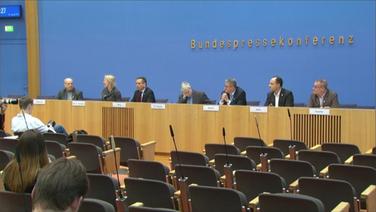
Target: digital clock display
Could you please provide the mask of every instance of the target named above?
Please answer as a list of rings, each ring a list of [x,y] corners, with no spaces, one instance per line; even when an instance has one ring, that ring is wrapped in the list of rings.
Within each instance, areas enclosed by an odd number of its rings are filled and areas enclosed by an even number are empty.
[[[21,16],[22,11],[21,9],[21,5],[0,5],[0,18],[20,18]]]

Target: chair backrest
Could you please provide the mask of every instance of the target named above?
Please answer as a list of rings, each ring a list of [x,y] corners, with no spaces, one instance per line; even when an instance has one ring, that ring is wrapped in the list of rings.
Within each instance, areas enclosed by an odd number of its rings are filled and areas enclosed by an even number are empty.
[[[133,159],[129,159],[128,161],[129,175],[131,177],[138,178],[151,179],[166,182],[168,174],[169,174],[169,168],[165,166],[161,163],[156,161],[149,161]]]
[[[280,159],[283,158],[283,154],[281,150],[277,148],[273,147],[268,147],[266,146],[264,147],[250,146],[246,148],[246,153],[247,157],[251,159],[257,164],[261,163],[260,162],[260,154],[267,154],[267,159],[280,158]]]
[[[219,185],[219,178],[220,176],[218,171],[210,167],[199,166],[191,165],[176,165],[175,172],[175,174],[177,178],[181,178],[183,176],[188,178],[187,181],[188,185],[192,184],[196,184],[206,186],[213,186],[215,187]]]
[[[235,137],[234,140],[234,145],[241,151],[245,151],[247,146],[266,146],[263,140],[258,138],[250,137]]]
[[[330,151],[334,152],[338,155],[341,160],[341,163],[343,163],[351,156],[355,154],[360,154],[360,150],[359,149],[356,145],[351,144],[347,144],[329,143],[325,143],[321,145],[322,150],[325,151]]]
[[[331,164],[342,163],[339,161],[341,161],[337,154],[333,152],[327,151],[322,151],[304,150],[300,150],[297,155],[297,159],[302,161],[306,161],[310,163],[314,166],[316,171],[316,175],[318,176],[321,170],[322,170],[326,167]]]
[[[274,212],[279,211],[300,212],[302,211],[307,212],[323,212],[325,211],[323,203],[319,199],[312,197],[300,194],[281,193],[279,194],[262,194],[259,196],[259,200],[260,212]]]
[[[339,179],[344,180],[350,183],[355,189],[357,198],[360,198],[360,194],[370,185],[376,185],[376,169],[370,167],[364,166],[349,165],[337,164],[333,164],[329,166],[329,177],[333,179]]]
[[[227,146],[227,153],[230,155],[239,155],[240,153],[239,149],[233,145],[226,144],[228,145],[225,146],[224,144],[205,144],[205,153],[206,155],[209,159],[210,160],[214,159],[215,154],[222,153],[226,154],[226,148]]]
[[[141,202],[147,207],[152,207],[167,208],[174,209],[173,197],[175,190],[172,185],[159,181],[147,179],[140,179],[129,177],[124,180],[125,181],[127,197],[126,200],[127,205],[130,205],[136,202]]]
[[[1,191],[0,194],[0,200],[1,210],[4,211],[32,211],[32,207],[31,196],[29,193],[19,193],[7,191]]]
[[[87,176],[88,176],[89,184],[90,185],[88,191],[86,195],[86,197],[90,198],[99,199],[109,203],[110,204],[116,209],[117,208],[116,203],[116,185],[113,178],[110,177],[105,175],[88,173]]]
[[[303,161],[290,160],[282,159],[274,159],[270,160],[270,171],[279,175],[283,178],[284,178],[288,186],[290,184],[299,178],[304,176],[307,177],[313,177],[315,173],[315,169],[314,168],[309,162]]]
[[[15,153],[16,147],[18,145],[18,141],[20,140],[16,139],[12,139],[0,138],[0,150],[5,150]]]
[[[194,186],[190,185],[189,188],[189,193],[190,195],[192,212],[213,211],[224,212],[241,211],[247,207],[247,203],[246,198],[244,194],[236,190],[227,188],[212,187],[204,186]]]
[[[376,169],[376,155],[371,154],[363,155],[359,154],[355,154],[354,156],[353,154],[353,164],[355,165],[359,165],[372,167]]]
[[[81,203],[80,207],[78,211],[81,212],[89,212],[93,211],[100,212],[115,212],[115,208],[109,203],[102,200],[89,198],[85,198]]]
[[[67,146],[68,142],[67,141],[67,136],[65,134],[59,133],[44,133],[43,135],[45,140],[49,140],[56,141],[66,146]]]
[[[95,145],[102,149],[104,149],[105,142],[103,138],[99,136],[94,135],[78,134],[77,135],[77,142],[84,143],[94,144]]]
[[[140,143],[136,141],[136,140],[132,138],[122,137],[114,137],[114,140],[116,147],[120,147],[121,148],[120,159],[120,164],[124,166],[128,166],[127,161],[130,159],[140,159],[139,151],[140,149]]]
[[[4,169],[9,162],[11,161],[14,156],[14,153],[11,152],[6,150],[0,150],[0,171]]]
[[[179,212],[176,210],[164,208],[159,208],[143,207],[135,206],[131,206],[127,209],[129,209],[129,212]]]
[[[235,172],[235,185],[236,189],[240,191],[246,195],[248,201],[253,199],[260,194],[264,192],[275,193],[282,193],[286,185],[285,181],[278,174],[267,172],[261,172],[245,170],[239,170]]]
[[[226,157],[226,154],[216,154],[215,157],[215,169],[219,171],[220,175],[223,175],[224,173],[224,166],[228,161],[231,165],[231,169],[234,170],[238,170],[242,169],[247,170],[255,170],[256,166],[255,162],[248,158],[248,157],[241,155],[227,155]]]
[[[350,205],[350,211],[353,212],[355,208],[354,203],[355,191],[351,184],[343,180],[311,178],[307,177],[300,177],[299,180],[299,193],[302,194],[314,197],[322,201],[327,211],[333,210],[340,202],[348,202]]]
[[[293,140],[279,139],[275,139],[273,142],[273,147],[279,148],[283,153],[285,155],[289,154],[289,147],[291,146],[295,146],[295,151],[303,150],[307,149],[307,147],[305,143],[301,141]]]
[[[260,105],[260,101],[247,101],[247,105],[254,106],[259,106]]]
[[[208,164],[208,158],[207,156],[200,153],[195,152],[179,151],[171,151],[170,156],[171,154],[172,169],[175,169],[175,165],[178,164],[179,164],[177,158],[178,156],[180,164],[189,165],[207,166]]]
[[[78,160],[80,160],[85,167],[88,173],[102,173],[102,170],[100,158],[102,153],[100,148],[95,145],[87,143],[83,143],[73,142],[68,144],[68,147],[70,151],[70,155],[72,155],[76,156]]]
[[[66,146],[56,141],[46,140],[45,142],[48,154],[54,155],[53,156],[57,159],[63,157],[64,157],[64,153]]]

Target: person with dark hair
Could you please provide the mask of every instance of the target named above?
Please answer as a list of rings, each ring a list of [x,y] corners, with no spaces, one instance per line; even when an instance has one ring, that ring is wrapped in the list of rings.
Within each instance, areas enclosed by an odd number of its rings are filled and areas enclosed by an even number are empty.
[[[308,107],[318,107],[322,108],[327,107],[338,107],[339,105],[338,97],[337,93],[333,92],[334,91],[329,90],[327,81],[320,79],[322,80],[317,80],[315,81],[312,89],[312,93],[309,100]]]
[[[246,92],[241,88],[237,86],[237,83],[235,79],[233,78],[229,79],[226,79],[225,82],[224,91],[222,91],[221,96],[219,103],[221,105],[247,105],[246,94]]]
[[[287,89],[283,88],[283,82],[282,78],[278,76],[275,76],[270,79],[269,85],[270,91],[267,95],[267,97],[266,101],[264,105],[267,106],[281,107],[288,106],[294,106],[294,100],[293,93]]]
[[[38,175],[41,169],[49,163],[48,155],[43,136],[38,132],[34,130],[28,130],[23,133],[16,148],[15,155],[14,157],[3,170],[3,181],[5,190],[16,192],[27,193],[31,193],[35,183]]]
[[[86,174],[86,170],[80,161],[76,159],[59,158],[50,164],[41,171],[38,177],[32,193],[33,212],[46,211],[70,211],[74,212],[78,210],[82,201],[88,190],[88,179]]]
[[[104,101],[121,101],[121,92],[117,89],[116,84],[115,76],[111,75],[105,75],[103,80],[104,88],[101,93],[101,99]]]
[[[145,77],[137,77],[136,80],[136,90],[131,101],[134,102],[148,102],[152,103],[156,102],[153,90],[151,88],[147,87],[147,81]]]
[[[26,130],[33,129],[41,133],[45,133],[50,131],[53,132],[63,133],[63,134],[67,135],[67,133],[63,126],[57,124],[54,126],[48,126],[44,124],[41,120],[37,118],[32,116],[33,103],[33,99],[29,97],[23,97],[19,99],[19,106],[21,111],[16,116],[12,118],[11,124],[11,128],[13,132],[15,135],[19,135],[26,131]]]
[[[65,78],[64,81],[64,89],[60,90],[57,96],[57,99],[72,100],[82,100],[83,98],[83,94],[81,91],[77,90],[73,84],[73,79],[69,78]]]

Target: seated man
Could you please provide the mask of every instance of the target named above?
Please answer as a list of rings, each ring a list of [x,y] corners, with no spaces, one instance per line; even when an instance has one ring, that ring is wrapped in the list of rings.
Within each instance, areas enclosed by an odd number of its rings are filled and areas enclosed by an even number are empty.
[[[23,97],[19,99],[19,106],[21,111],[16,116],[12,118],[11,124],[11,128],[12,130],[15,135],[19,135],[26,131],[26,130],[33,129],[41,133],[45,133],[49,131],[53,132],[62,133],[66,135],[67,135],[67,133],[62,125],[55,125],[54,127],[45,125],[41,120],[37,118],[32,116],[33,103],[33,99],[29,97]]]
[[[312,93],[309,100],[308,107],[318,107],[322,108],[327,107],[338,107],[339,105],[338,97],[336,93],[328,89],[328,84],[326,80],[316,80],[312,89]]]
[[[283,81],[281,77],[275,76],[270,79],[269,85],[270,91],[267,95],[267,97],[266,101],[264,105],[267,106],[281,107],[290,106],[294,106],[294,100],[293,93],[287,89],[283,88]]]
[[[88,179],[86,175],[86,170],[80,161],[73,159],[60,158],[47,166],[39,173],[36,183],[32,192],[33,212],[46,211],[68,211],[77,212],[82,201],[88,190]]]
[[[209,100],[207,96],[204,92],[197,91],[192,89],[190,83],[186,82],[182,82],[181,87],[181,95],[179,96],[178,103],[189,104],[207,104]]]
[[[73,80],[71,78],[68,78],[64,79],[64,89],[58,92],[57,99],[72,100],[82,100],[83,98],[83,93],[80,91],[76,90],[76,89],[73,84]]]
[[[148,87],[147,86],[147,81],[145,77],[138,77],[136,80],[136,90],[131,101],[134,102],[147,102],[154,103],[156,102],[154,94],[152,90]]]
[[[246,94],[246,92],[241,88],[237,86],[237,84],[236,80],[232,78],[233,79],[226,79],[225,82],[224,90],[221,94],[221,98],[219,102],[220,105],[247,105]]]

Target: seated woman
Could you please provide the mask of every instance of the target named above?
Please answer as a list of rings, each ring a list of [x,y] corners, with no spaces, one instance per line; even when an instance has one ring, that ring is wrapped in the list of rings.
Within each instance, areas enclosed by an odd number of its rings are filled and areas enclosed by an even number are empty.
[[[47,150],[45,144],[43,136],[35,130],[29,130],[24,132],[20,138],[19,143],[16,148],[15,156],[8,164],[4,169],[2,174],[4,186],[5,190],[16,192],[27,193],[31,193],[37,178],[39,171],[45,166],[49,163]]]

